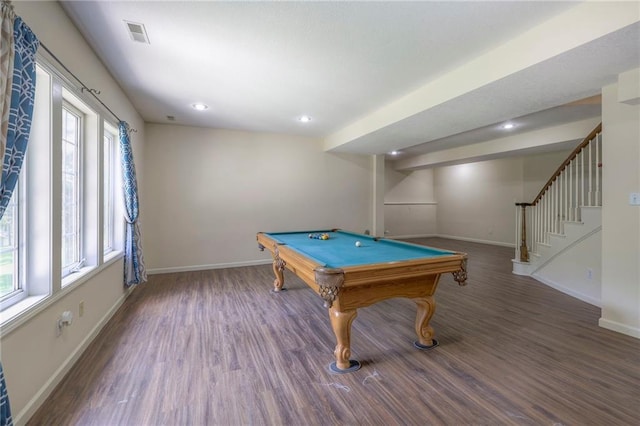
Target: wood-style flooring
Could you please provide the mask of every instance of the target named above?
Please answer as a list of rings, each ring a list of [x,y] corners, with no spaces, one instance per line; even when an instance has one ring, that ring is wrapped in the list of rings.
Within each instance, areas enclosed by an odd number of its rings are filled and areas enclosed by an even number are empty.
[[[393,299],[359,310],[352,329],[352,356],[363,363],[359,371],[341,376],[328,371],[335,342],[327,314],[320,298],[292,273],[285,273],[287,292],[277,294],[270,292],[274,276],[270,265],[150,276],[149,282],[136,289],[34,416],[28,425],[478,425],[640,425],[640,340],[597,327],[600,309],[567,296],[532,279],[511,274],[512,249],[481,244],[433,238],[417,240],[425,244],[469,253],[468,285],[460,288],[450,275],[443,276],[435,296],[438,309],[431,322],[441,346],[427,352],[413,348],[415,307],[411,300]]]

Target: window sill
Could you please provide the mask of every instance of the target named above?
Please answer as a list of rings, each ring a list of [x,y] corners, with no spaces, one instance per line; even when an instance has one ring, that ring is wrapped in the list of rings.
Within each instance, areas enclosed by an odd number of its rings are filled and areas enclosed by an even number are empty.
[[[112,263],[117,259],[124,257],[124,252],[120,250],[113,250],[109,252],[104,254],[103,259],[103,265],[108,265]]]
[[[70,275],[62,279],[62,287],[53,294],[30,296],[0,312],[0,335],[5,336],[9,333],[18,328],[81,285],[100,272],[123,257],[124,253],[121,251],[114,251],[105,256],[103,264],[98,267],[92,266],[83,268],[78,272]]]
[[[103,263],[99,267],[93,266],[82,267],[79,271],[70,274],[63,278],[61,284],[63,292],[70,288],[74,288],[85,282],[89,279],[94,276],[100,271],[113,263],[118,259],[123,257],[124,253],[120,251],[114,251],[105,255]]]
[[[75,284],[79,285],[80,283],[85,282],[88,278],[95,274],[90,274],[98,268],[94,266],[86,266],[88,267],[83,267],[76,271],[68,275],[61,280],[61,285],[63,290]]]
[[[43,301],[47,299],[48,295],[38,295],[36,296],[30,296],[25,298],[19,302],[3,310],[0,314],[0,334],[5,335],[9,332],[28,320],[45,308],[39,306],[44,305]]]

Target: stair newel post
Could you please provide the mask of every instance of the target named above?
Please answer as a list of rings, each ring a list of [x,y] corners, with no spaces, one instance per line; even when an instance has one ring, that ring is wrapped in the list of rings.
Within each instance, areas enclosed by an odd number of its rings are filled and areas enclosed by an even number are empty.
[[[521,217],[521,238],[519,251],[520,255],[520,262],[529,262],[529,254],[527,246],[526,233],[526,207],[533,205],[530,203],[516,203],[516,205],[521,207],[522,216]]]

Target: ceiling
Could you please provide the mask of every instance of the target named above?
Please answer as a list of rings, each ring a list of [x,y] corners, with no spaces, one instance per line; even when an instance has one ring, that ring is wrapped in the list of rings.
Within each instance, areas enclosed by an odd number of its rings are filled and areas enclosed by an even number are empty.
[[[407,156],[500,138],[499,124],[511,119],[519,123],[511,132],[528,131],[601,115],[598,95],[603,86],[615,82],[619,73],[640,66],[640,25],[637,20],[632,25],[609,31],[568,48],[558,49],[569,35],[549,32],[528,52],[522,47],[517,57],[534,58],[542,49],[557,50],[538,60],[510,70],[510,57],[481,68],[482,60],[547,24],[549,28],[583,6],[580,2],[559,1],[441,2],[267,2],[69,1],[62,6],[129,97],[146,122],[162,123],[302,135],[324,139],[327,150],[381,155],[400,148]],[[459,80],[460,92],[439,90],[442,82],[466,70],[485,80],[467,90],[470,78]],[[150,44],[133,41],[124,21],[144,24]],[[206,111],[196,111],[191,106],[198,101],[209,106]],[[312,117],[308,124],[298,121],[303,114]]]

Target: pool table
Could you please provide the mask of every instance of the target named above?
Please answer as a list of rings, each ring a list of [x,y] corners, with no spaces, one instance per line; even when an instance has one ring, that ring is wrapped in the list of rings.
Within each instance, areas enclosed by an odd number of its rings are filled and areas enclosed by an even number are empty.
[[[357,309],[391,298],[402,297],[412,299],[417,305],[415,328],[417,339],[413,344],[420,349],[431,349],[439,343],[433,338],[434,331],[429,322],[435,311],[434,295],[441,274],[451,272],[455,280],[461,285],[466,284],[466,254],[433,248],[399,241],[334,229],[298,232],[257,233],[258,246],[262,250],[267,249],[272,253],[275,277],[273,292],[284,291],[284,268],[288,269],[297,275],[324,300],[324,306],[328,308],[331,325],[337,342],[334,353],[336,361],[329,366],[331,372],[346,373],[360,369],[359,361],[351,359],[350,339],[351,325],[357,314]],[[325,233],[327,239],[317,238]]]

